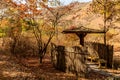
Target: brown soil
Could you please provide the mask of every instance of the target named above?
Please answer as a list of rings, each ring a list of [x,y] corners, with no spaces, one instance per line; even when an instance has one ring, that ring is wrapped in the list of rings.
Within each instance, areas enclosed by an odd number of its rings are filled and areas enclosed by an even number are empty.
[[[49,55],[45,56],[42,64],[39,64],[39,58],[37,57],[28,57],[24,58],[18,57],[17,58],[12,55],[8,54],[4,54],[0,53],[1,58],[0,59],[0,80],[76,80],[76,76],[74,74],[70,74],[63,72],[60,71],[55,69],[52,65],[50,61],[50,59]],[[88,78],[87,79],[83,78],[78,78],[78,80],[102,80],[100,79],[104,80],[105,78],[106,77],[95,72],[91,72],[88,74]]]

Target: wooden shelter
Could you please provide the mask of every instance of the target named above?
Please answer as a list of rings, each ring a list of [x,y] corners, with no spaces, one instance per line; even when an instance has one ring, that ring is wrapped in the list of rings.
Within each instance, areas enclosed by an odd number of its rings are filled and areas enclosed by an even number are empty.
[[[104,30],[100,30],[92,29],[81,26],[76,28],[71,29],[67,29],[63,31],[64,34],[69,33],[74,33],[78,36],[80,40],[80,43],[83,47],[84,45],[84,38],[87,34],[94,33],[105,33],[105,31]]]
[[[104,62],[103,61],[104,59],[105,61],[104,60],[105,65],[107,65],[107,67],[111,68],[112,66],[113,52],[113,46],[103,44],[95,43],[91,44],[93,43],[89,43],[94,47],[91,47],[93,49],[98,53],[100,60],[99,59],[100,63]],[[65,34],[69,33],[73,33],[77,35],[78,36],[80,40],[80,44],[85,47],[88,45],[84,43],[84,39],[87,34],[96,33],[102,34],[107,32],[103,31],[105,30],[100,30],[87,28],[82,26],[79,27],[70,29],[67,29],[62,32]],[[94,52],[92,53],[91,51],[90,53],[94,54]],[[99,64],[99,66],[100,65],[102,64]],[[89,47],[91,46],[87,46]]]

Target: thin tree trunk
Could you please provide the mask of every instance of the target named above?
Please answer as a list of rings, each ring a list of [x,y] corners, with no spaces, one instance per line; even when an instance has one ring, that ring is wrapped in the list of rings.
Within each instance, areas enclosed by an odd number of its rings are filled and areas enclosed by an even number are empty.
[[[42,61],[43,57],[40,57],[40,63],[42,63]]]
[[[105,44],[104,50],[104,54],[106,54],[107,47],[105,46],[107,46],[106,37],[106,31],[107,25],[106,27],[107,19],[106,21],[107,17],[106,11],[107,13],[106,9],[107,11],[106,7],[107,9],[106,3],[107,5],[107,0],[105,0],[104,3],[104,33],[105,31],[104,36],[104,46]],[[109,56],[108,58],[109,55],[105,56],[104,55],[104,59],[108,60]],[[108,51],[107,50],[107,52],[108,52]],[[108,63],[108,62],[107,61],[107,63]]]
[[[106,46],[106,8],[107,0],[105,0],[104,3],[104,33],[105,31],[104,36],[104,43]]]
[[[16,40],[15,38],[11,47],[11,53],[14,54],[15,54],[15,50]]]

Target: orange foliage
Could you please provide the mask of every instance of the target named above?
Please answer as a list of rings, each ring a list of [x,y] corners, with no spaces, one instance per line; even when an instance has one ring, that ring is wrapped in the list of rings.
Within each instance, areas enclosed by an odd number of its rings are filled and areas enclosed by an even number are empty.
[[[38,10],[37,8],[37,4],[35,2],[37,1],[35,0],[28,0],[28,3],[24,4],[16,4],[18,3],[11,1],[13,0],[5,0],[7,3],[8,1],[11,6],[12,8],[13,6],[14,10],[18,10],[19,12],[20,18],[29,17],[34,14],[35,15],[41,15],[41,10]],[[39,2],[39,5],[43,8],[47,8],[49,7],[42,2]],[[29,10],[30,12],[33,14],[29,14]],[[34,3],[35,3],[36,4],[34,4]],[[28,5],[29,5],[29,6],[28,7]]]
[[[1,23],[0,27],[4,28],[7,24],[9,22],[5,19],[3,19],[2,21],[1,19],[0,25]]]
[[[12,1],[10,0],[5,0],[5,2],[9,3],[10,2]]]
[[[35,0],[27,0],[32,4],[36,2],[36,0]]]
[[[21,5],[17,5],[19,6],[17,7],[20,12],[24,12],[28,10],[27,9],[26,5],[22,4]]]

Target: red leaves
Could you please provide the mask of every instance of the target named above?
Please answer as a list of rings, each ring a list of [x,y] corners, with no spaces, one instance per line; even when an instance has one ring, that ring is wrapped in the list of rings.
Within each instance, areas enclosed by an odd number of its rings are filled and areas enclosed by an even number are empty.
[[[36,0],[26,0],[28,1],[24,4],[20,3],[19,5],[16,1],[10,0],[5,0],[6,3],[7,1],[7,5],[8,3],[10,7],[14,9],[14,11],[12,12],[14,12],[18,14],[19,14],[19,16],[20,18],[29,17],[40,15],[41,15],[42,12],[40,8],[51,10],[53,9],[51,8],[49,8],[47,4],[46,6],[45,2],[48,2],[48,0],[44,0],[40,1]]]
[[[75,29],[77,27],[75,26],[71,26],[70,29]]]

